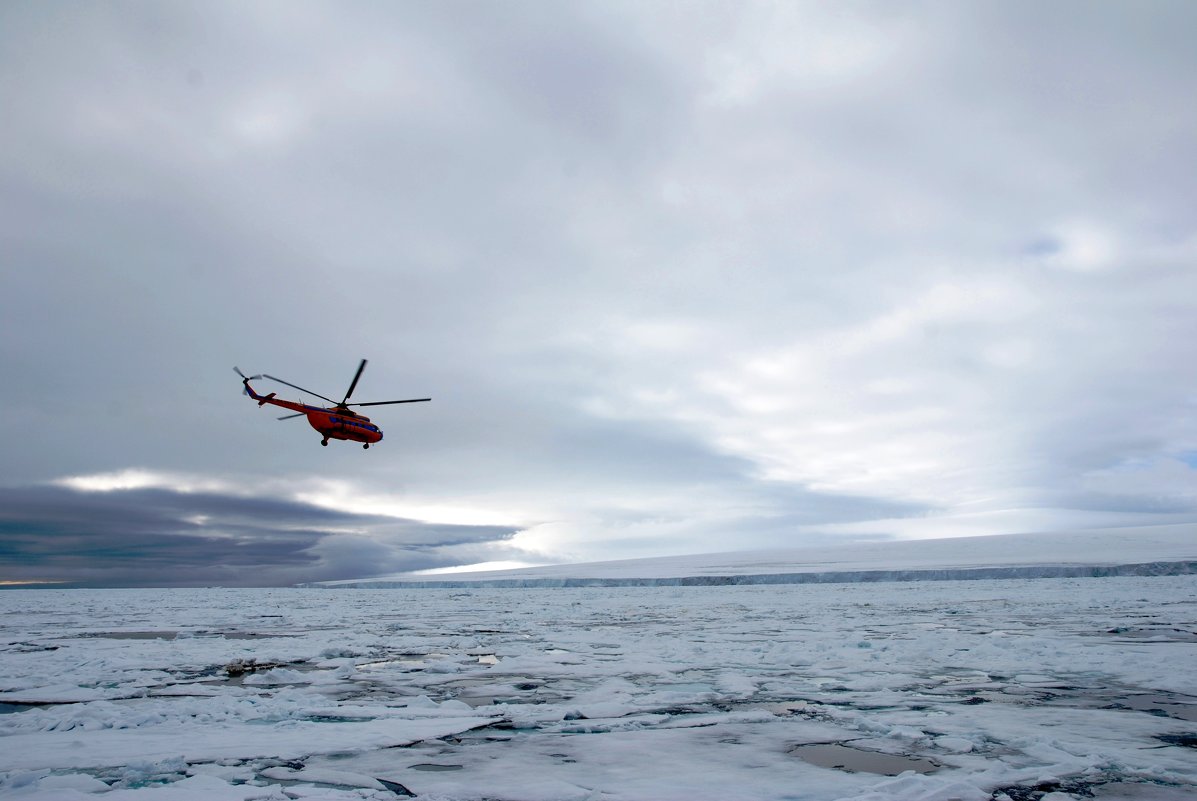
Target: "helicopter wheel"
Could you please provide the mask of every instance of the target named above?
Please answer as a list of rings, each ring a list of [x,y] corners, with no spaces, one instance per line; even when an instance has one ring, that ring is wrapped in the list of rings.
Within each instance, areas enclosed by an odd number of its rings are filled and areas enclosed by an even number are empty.
[[[363,445],[363,449],[369,449],[369,445],[368,443]]]
[[[326,447],[329,443],[327,438],[326,438],[321,441],[321,445]]]

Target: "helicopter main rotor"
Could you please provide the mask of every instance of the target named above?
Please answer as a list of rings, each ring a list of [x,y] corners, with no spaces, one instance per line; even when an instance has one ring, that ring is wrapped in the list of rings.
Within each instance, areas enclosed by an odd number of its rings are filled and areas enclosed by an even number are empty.
[[[269,379],[322,399],[332,404],[340,412],[349,416],[358,416],[349,407],[358,407],[420,402],[428,402],[431,398],[408,399],[373,402],[347,403],[356,387],[367,364],[367,359],[363,358],[342,400],[338,402],[326,396],[268,374],[252,377]],[[279,419],[287,419],[298,415],[290,415]]]

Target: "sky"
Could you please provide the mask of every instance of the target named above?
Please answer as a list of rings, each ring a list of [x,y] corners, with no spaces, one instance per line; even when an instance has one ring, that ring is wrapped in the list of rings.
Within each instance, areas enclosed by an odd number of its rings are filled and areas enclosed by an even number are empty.
[[[1197,521],[1197,48],[1197,7],[1189,2],[392,2],[128,2],[0,4],[0,359],[6,426],[0,450],[0,586],[274,585],[486,564],[545,564],[850,542]],[[234,365],[340,398],[362,357],[370,360],[352,400],[432,397],[432,402],[369,409],[386,438],[370,450],[334,441],[243,396]],[[264,379],[254,386],[292,400],[319,400]]]

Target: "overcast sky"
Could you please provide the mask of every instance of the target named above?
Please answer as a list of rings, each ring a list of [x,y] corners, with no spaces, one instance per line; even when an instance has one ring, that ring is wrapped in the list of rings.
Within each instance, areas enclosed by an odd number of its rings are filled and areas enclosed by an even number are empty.
[[[1190,2],[627,2],[207,2],[0,3],[0,372],[5,426],[0,449],[0,582],[61,581],[95,584],[275,584],[490,562],[549,563],[818,544],[849,538],[946,536],[1197,520],[1197,6]],[[242,396],[234,364],[340,398],[361,358],[371,359],[353,400],[432,397],[434,402],[371,409],[387,438],[374,449],[333,441]],[[257,389],[315,401],[264,379]]]

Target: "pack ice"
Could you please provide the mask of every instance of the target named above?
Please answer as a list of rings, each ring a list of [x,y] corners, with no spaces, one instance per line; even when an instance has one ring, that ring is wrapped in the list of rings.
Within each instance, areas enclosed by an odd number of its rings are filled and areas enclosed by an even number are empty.
[[[1006,542],[1021,555],[1012,562],[994,542],[913,543],[904,556],[898,543],[839,552],[734,555],[558,569],[539,579],[666,578],[802,574],[859,573],[857,582],[711,583],[704,586],[488,586],[364,589],[10,590],[0,594],[0,797],[169,801],[291,799],[563,800],[797,799],[881,801],[1172,800],[1197,796],[1197,577],[1183,567],[1197,559],[1197,529],[1172,527]],[[880,580],[884,571],[939,571],[935,577],[978,578],[957,571],[1040,566],[1044,576],[965,581]],[[1063,576],[1054,567],[1154,565],[1149,576],[1111,569]]]

